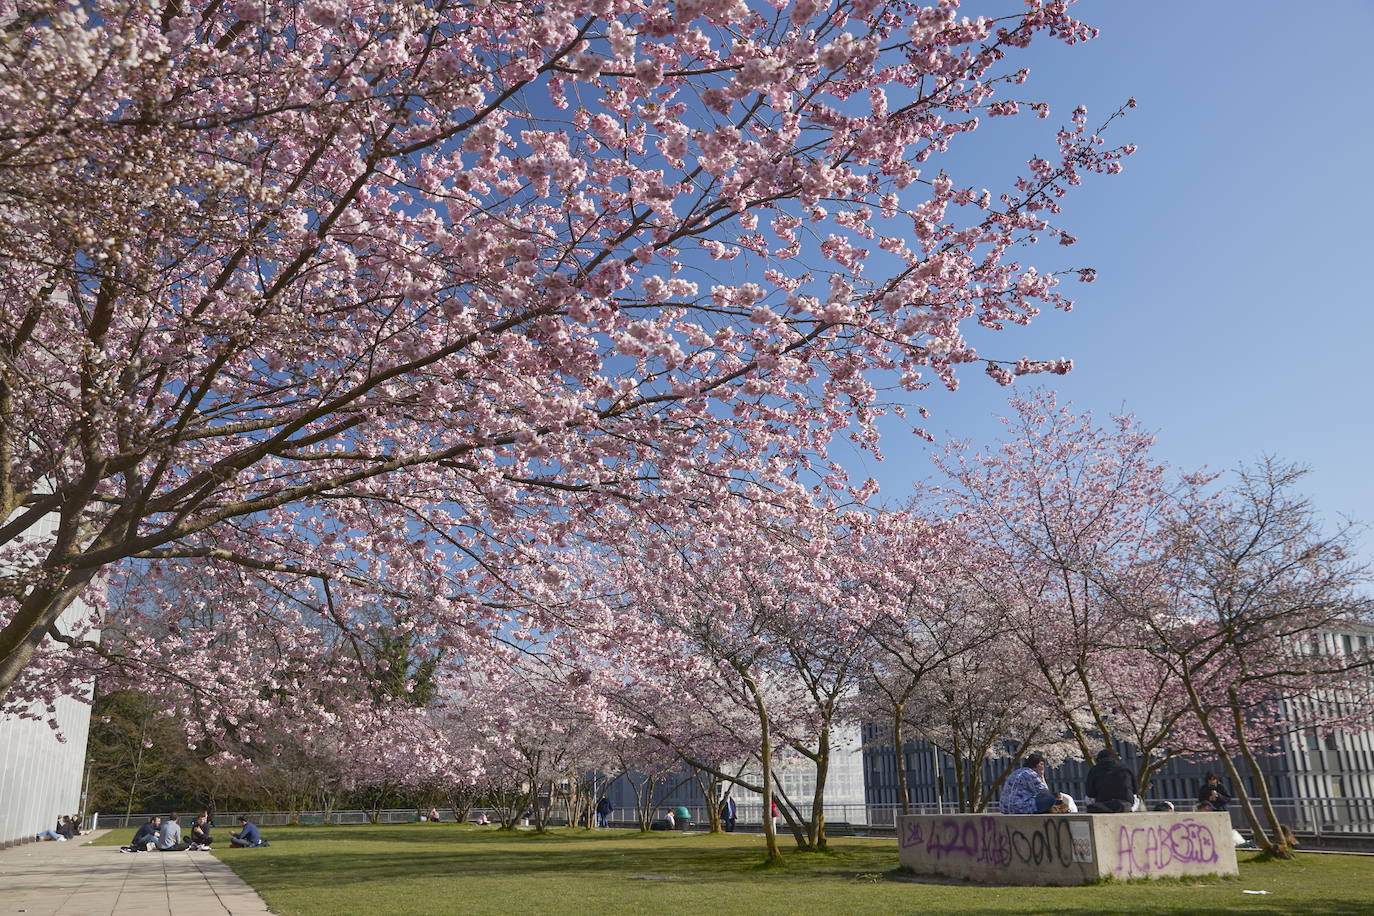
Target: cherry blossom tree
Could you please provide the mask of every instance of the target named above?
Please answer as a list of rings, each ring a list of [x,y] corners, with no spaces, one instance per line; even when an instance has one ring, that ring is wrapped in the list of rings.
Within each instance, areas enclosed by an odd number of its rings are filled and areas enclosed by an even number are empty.
[[[879,618],[906,614],[912,591],[925,592],[940,540],[929,524],[908,515],[846,510],[799,489],[725,525],[697,524],[672,530],[654,526],[616,555],[599,556],[574,577],[594,599],[576,613],[577,643],[585,649],[605,640],[619,656],[634,689],[615,686],[616,701],[643,732],[669,745],[698,772],[761,795],[766,811],[775,797],[800,849],[825,849],[825,789],[838,728],[858,721],[861,682],[867,675]],[[815,787],[808,798],[791,798],[777,788],[776,770],[806,767]],[[771,821],[764,826],[771,844]]]
[[[934,711],[925,707],[931,696],[925,690],[929,678],[945,673],[941,670],[966,652],[976,651],[991,641],[1007,638],[1003,624],[976,601],[977,591],[958,582],[958,565],[950,563],[945,554],[938,563],[946,568],[927,579],[931,586],[923,588],[919,581],[913,581],[910,592],[888,613],[876,617],[870,627],[873,649],[862,686],[861,706],[865,719],[877,725],[881,740],[892,745],[900,760],[911,723],[928,724]],[[906,766],[899,764],[896,769],[899,803],[903,814],[909,813],[910,796]]]
[[[855,423],[870,444],[881,408],[875,372],[913,391],[979,362],[995,377],[1068,369],[1068,362],[980,352],[965,331],[1027,322],[1043,307],[1068,308],[1061,278],[1092,279],[1091,270],[1024,264],[1013,251],[1038,240],[1075,241],[1059,221],[1062,196],[1090,172],[1115,173],[1131,147],[1109,148],[1079,108],[1053,137],[1057,149],[990,191],[958,182],[961,138],[1000,117],[1049,113],[1025,91],[1013,54],[1041,34],[1072,45],[1095,34],[1061,2],[1033,1],[1001,18],[960,19],[951,1],[928,7],[879,0],[761,5],[734,0],[450,3],[4,0],[0,11],[0,298],[0,697],[9,707],[72,685],[71,660],[50,651],[53,641],[94,653],[81,630],[56,626],[59,615],[81,595],[108,624],[121,623],[98,585],[111,568],[187,558],[290,577],[332,630],[326,585],[409,603],[408,625],[438,644],[499,627],[488,599],[526,550],[595,532],[587,520],[617,504],[655,512],[725,502],[743,477],[778,483],[810,468],[838,475],[822,456],[831,436]],[[284,649],[307,656],[314,624],[236,609],[234,633],[267,626]]]
[[[1166,588],[1141,616],[1154,641],[1153,654],[1182,686],[1193,713],[1231,779],[1241,809],[1260,848],[1277,857],[1292,857],[1257,758],[1276,747],[1278,737],[1301,728],[1374,727],[1374,714],[1368,680],[1374,654],[1330,650],[1331,635],[1370,621],[1369,567],[1353,558],[1355,527],[1346,524],[1331,532],[1322,527],[1310,502],[1295,490],[1307,471],[1269,458],[1257,466],[1238,469],[1233,484],[1219,493],[1208,493],[1204,481],[1180,503],[1171,528],[1175,540]],[[1257,797],[1259,811],[1233,756],[1242,759]]]
[[[1084,759],[1091,760],[1099,747],[1112,744],[1121,728],[1148,750],[1161,746],[1187,708],[1175,690],[1129,700],[1134,711],[1124,718],[1122,684],[1136,684],[1141,633],[1112,596],[1129,591],[1129,578],[1147,576],[1165,554],[1160,524],[1172,507],[1165,469],[1152,455],[1153,440],[1131,416],[1115,417],[1108,429],[1096,424],[1090,414],[1075,414],[1046,391],[1012,399],[1007,438],[993,450],[976,454],[964,444],[953,444],[941,462],[949,482],[933,496],[967,527],[979,553],[969,577],[997,607],[1026,652],[1041,687],[1056,704]],[[1142,703],[1154,709],[1154,715],[1142,716]]]
[[[1063,759],[1074,746],[1057,705],[1040,686],[1025,645],[1013,639],[991,639],[974,651],[947,657],[921,680],[912,703],[908,721],[912,732],[949,756],[954,764],[956,798],[960,811],[982,811],[995,798],[1002,781],[1031,749],[1042,751],[1052,763]],[[990,780],[985,777],[985,763],[1001,761],[1000,772]]]

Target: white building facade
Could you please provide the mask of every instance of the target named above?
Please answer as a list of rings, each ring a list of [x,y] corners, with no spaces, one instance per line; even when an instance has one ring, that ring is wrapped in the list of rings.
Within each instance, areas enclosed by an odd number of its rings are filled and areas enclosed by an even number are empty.
[[[49,714],[40,703],[29,709],[38,719],[0,715],[0,847],[33,840],[39,831],[53,828],[61,816],[75,814],[81,811],[93,685],[87,685],[82,697],[60,697],[55,704],[55,714]],[[59,620],[59,627],[70,633],[77,629],[91,614],[90,606],[79,600],[71,605]],[[49,724],[49,718],[59,723],[56,731]],[[86,633],[86,638],[95,638],[95,634]]]

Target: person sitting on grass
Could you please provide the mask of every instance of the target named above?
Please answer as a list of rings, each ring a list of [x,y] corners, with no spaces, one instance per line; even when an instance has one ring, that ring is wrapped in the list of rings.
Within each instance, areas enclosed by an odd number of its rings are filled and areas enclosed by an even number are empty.
[[[171,813],[160,828],[156,845],[157,850],[163,852],[176,852],[189,850],[190,844],[182,841],[182,835],[177,813]]]
[[[241,848],[250,848],[270,845],[266,840],[262,839],[258,827],[252,823],[243,815],[238,818],[241,827],[239,832],[231,834],[231,845]]]
[[[207,813],[203,813],[197,817],[191,829],[191,848],[195,850],[208,850],[212,848],[211,828]]]
[[[157,839],[161,820],[159,816],[152,816],[138,829],[129,846],[120,847],[122,852],[131,852],[150,851],[154,846]]]

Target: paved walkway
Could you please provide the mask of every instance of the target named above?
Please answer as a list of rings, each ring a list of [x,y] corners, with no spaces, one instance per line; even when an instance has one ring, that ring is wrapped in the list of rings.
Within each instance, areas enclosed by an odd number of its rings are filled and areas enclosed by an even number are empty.
[[[103,916],[136,913],[140,916],[226,916],[267,916],[269,910],[255,891],[210,853],[198,852],[125,854],[113,846],[91,846],[86,843],[107,831],[99,831],[73,841],[32,843],[0,850],[0,916],[22,913],[32,916]]]

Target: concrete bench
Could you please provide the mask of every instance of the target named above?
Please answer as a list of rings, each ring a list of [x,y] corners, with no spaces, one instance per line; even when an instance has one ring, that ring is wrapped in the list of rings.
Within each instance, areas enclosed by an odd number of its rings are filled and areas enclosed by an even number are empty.
[[[1026,815],[1022,816],[978,814],[900,816],[898,825],[899,863],[909,871],[987,883],[1021,885],[1080,885],[1111,877],[1126,879],[1238,873],[1229,815],[1221,812],[1171,813]]]

